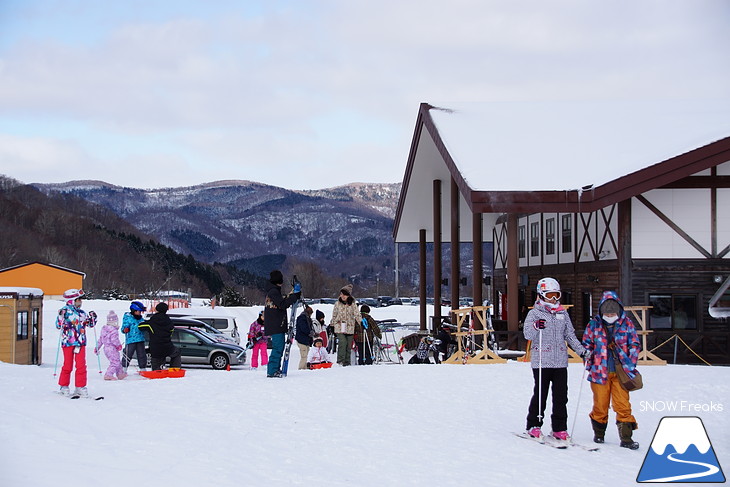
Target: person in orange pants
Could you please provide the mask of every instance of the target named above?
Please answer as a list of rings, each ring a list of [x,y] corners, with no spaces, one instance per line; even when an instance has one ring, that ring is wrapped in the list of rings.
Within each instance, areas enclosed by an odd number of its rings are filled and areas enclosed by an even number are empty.
[[[582,343],[589,353],[586,367],[593,394],[593,409],[589,415],[594,433],[594,442],[603,444],[609,416],[609,405],[615,411],[620,440],[620,446],[634,450],[640,445],[632,439],[632,432],[639,427],[632,413],[629,394],[621,385],[615,372],[617,367],[622,367],[629,376],[633,378],[640,349],[640,344],[634,325],[624,311],[623,305],[614,291],[605,291],[599,306],[599,312],[588,324],[584,333]]]

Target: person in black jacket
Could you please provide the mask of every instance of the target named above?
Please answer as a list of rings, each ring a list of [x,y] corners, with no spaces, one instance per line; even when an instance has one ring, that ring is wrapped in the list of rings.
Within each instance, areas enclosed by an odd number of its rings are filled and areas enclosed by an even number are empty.
[[[300,370],[307,370],[307,358],[309,350],[313,343],[313,339],[316,334],[313,329],[313,323],[311,317],[313,310],[309,305],[305,305],[303,310],[297,318],[296,323],[295,339],[297,342],[300,352],[300,360],[298,368]]]
[[[171,320],[167,315],[168,307],[167,303],[161,302],[156,305],[155,309],[157,312],[150,317],[147,322],[140,325],[139,328],[149,330],[149,338],[152,370],[160,370],[165,363],[167,357],[170,357],[170,368],[180,368],[181,364],[181,357],[180,350],[172,343],[172,334],[174,330],[174,326]]]
[[[285,342],[285,334],[288,328],[287,319],[287,309],[300,298],[301,290],[298,283],[295,284],[293,292],[287,296],[282,295],[283,274],[278,270],[274,270],[270,274],[269,286],[267,287],[264,312],[265,334],[271,337],[272,343],[272,349],[267,366],[267,377],[282,377],[281,371],[282,359]]]

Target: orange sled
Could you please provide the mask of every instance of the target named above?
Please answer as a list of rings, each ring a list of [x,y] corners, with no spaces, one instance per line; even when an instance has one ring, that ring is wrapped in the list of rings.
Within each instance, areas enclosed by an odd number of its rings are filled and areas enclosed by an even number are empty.
[[[179,378],[185,376],[185,369],[172,368],[168,369],[165,369],[149,371],[139,371],[139,374],[149,379],[172,378]]]
[[[310,369],[323,369],[330,368],[332,367],[332,363],[326,362],[322,363],[316,364],[311,364],[310,367]]]

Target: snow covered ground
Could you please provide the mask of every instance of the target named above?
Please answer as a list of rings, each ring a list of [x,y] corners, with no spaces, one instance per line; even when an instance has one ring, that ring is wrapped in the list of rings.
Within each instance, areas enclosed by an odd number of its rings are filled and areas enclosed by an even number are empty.
[[[312,485],[326,486],[479,485],[515,485],[620,486],[633,485],[660,419],[664,416],[700,416],[727,477],[730,464],[730,368],[698,366],[643,367],[645,389],[632,394],[632,402],[640,427],[634,438],[643,445],[637,452],[619,448],[615,428],[610,425],[605,446],[593,453],[577,449],[557,450],[518,438],[509,433],[522,430],[532,386],[528,365],[515,362],[496,365],[383,365],[297,372],[298,349],[293,346],[289,378],[267,379],[263,370],[252,371],[243,366],[220,372],[204,367],[189,368],[185,379],[145,380],[136,375],[119,382],[103,382],[94,354],[88,351],[90,393],[105,396],[104,401],[70,400],[54,394],[58,387],[53,373],[58,334],[53,323],[60,302],[44,302],[44,338],[42,367],[0,364],[0,486],[185,486]],[[582,372],[581,365],[570,365],[569,426],[578,408],[574,439],[589,445],[591,433],[587,416],[592,404],[587,382],[578,403]],[[403,322],[418,321],[418,307],[401,306],[372,310],[376,319],[396,318]],[[103,325],[109,308],[121,315],[127,309],[128,301],[84,301],[83,309],[97,311]],[[256,317],[259,308],[234,310],[248,323]],[[319,306],[328,315],[331,307]]]

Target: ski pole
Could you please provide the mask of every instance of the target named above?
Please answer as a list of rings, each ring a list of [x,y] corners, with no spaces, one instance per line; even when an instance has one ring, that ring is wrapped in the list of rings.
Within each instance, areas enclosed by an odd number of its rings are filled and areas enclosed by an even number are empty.
[[[54,367],[54,371],[53,376],[55,377],[57,374],[57,367],[59,356],[59,350],[60,352],[62,338],[63,330],[59,330],[59,335],[57,349],[55,362]]]
[[[94,329],[95,341],[95,347],[97,351],[98,352],[98,339],[96,329],[95,327],[92,327],[93,331]],[[99,354],[100,353],[96,353],[97,357],[98,367],[99,368],[98,373],[100,374],[102,373],[101,369],[100,358]]]
[[[539,328],[539,349],[538,353],[539,357],[538,378],[538,389],[539,387],[538,396],[538,419],[541,423],[543,418],[542,399],[542,336],[543,328]]]
[[[582,392],[585,380],[587,369],[584,361],[584,368],[579,389],[578,399],[577,400],[574,417],[573,422],[569,436],[572,438],[574,429],[576,424],[578,411],[581,399]]]

